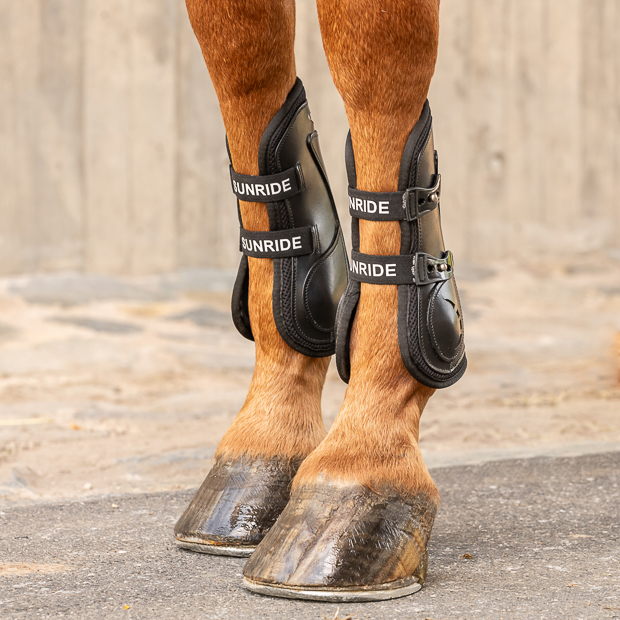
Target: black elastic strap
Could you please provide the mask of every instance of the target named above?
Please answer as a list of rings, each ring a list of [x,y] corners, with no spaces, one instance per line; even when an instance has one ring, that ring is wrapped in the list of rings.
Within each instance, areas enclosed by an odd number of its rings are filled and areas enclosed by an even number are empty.
[[[411,221],[417,219],[423,215],[432,211],[438,206],[441,192],[441,176],[437,173],[435,184],[429,188],[410,188],[404,191],[390,192],[370,192],[358,190],[351,187],[348,188],[349,202],[349,212],[352,217],[376,221],[397,221],[402,220]]]
[[[311,226],[275,231],[256,232],[240,228],[240,250],[247,256],[259,258],[274,258],[298,256],[311,254],[314,250],[313,233]]]
[[[239,200],[251,202],[260,202],[267,203],[285,199],[300,193],[303,189],[301,180],[303,177],[298,163],[297,167],[290,168],[282,172],[271,175],[257,176],[237,174],[230,165],[232,190]]]
[[[453,277],[454,270],[452,253],[448,251],[440,259],[425,253],[420,252],[410,255],[397,255],[387,256],[369,255],[352,250],[349,275],[352,280],[379,285],[390,284],[396,285],[409,284],[423,285],[446,281]]]

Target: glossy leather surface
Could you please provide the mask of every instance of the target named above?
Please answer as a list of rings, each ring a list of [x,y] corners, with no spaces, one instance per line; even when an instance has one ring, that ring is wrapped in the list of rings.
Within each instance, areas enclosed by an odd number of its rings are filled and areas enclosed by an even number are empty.
[[[273,525],[285,506],[289,498],[291,482],[300,463],[290,463],[276,459],[267,460],[242,458],[237,460],[223,460],[215,464],[175,527],[175,536],[178,541],[215,546],[256,546]]]
[[[442,387],[453,384],[462,375],[466,367],[463,316],[455,276],[446,281],[423,286],[406,285],[399,288],[399,342],[403,361],[410,372],[420,381],[432,387]],[[427,104],[421,118],[409,139],[403,155],[399,185],[429,187],[434,183],[439,172],[434,144],[430,110]],[[402,235],[404,243],[400,253],[423,252],[435,257],[445,257],[445,248],[441,225],[441,207],[427,213],[413,223],[402,223],[401,228],[409,229]],[[408,248],[405,241],[408,237],[409,243]]]
[[[347,261],[343,238],[320,152],[317,133],[310,115],[303,87],[299,79],[283,106],[269,124],[262,137],[259,149],[259,171],[261,175],[275,174],[299,165],[302,171],[303,191],[285,200],[267,204],[271,231],[310,226],[314,230],[315,252],[309,255],[274,259],[273,311],[278,332],[289,346],[306,355],[320,357],[333,354],[335,349],[335,324],[337,307],[347,282]],[[233,314],[247,308],[247,297],[243,298],[243,291],[247,289],[247,271],[241,265],[233,299]],[[245,336],[252,332],[248,321],[235,321],[240,331]]]
[[[346,485],[320,481],[315,484],[295,490],[283,513],[244,567],[244,576],[252,581],[292,588],[361,589],[385,588],[389,584],[396,584],[415,576],[421,584],[426,574],[426,550],[437,508],[436,503],[423,493],[409,500],[391,491],[379,494],[359,485]]]

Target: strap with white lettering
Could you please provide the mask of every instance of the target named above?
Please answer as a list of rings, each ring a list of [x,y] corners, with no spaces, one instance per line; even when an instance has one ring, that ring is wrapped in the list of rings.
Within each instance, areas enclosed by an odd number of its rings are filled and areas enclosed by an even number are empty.
[[[433,210],[438,206],[441,192],[441,176],[437,173],[435,184],[429,188],[410,188],[404,191],[390,192],[371,192],[363,191],[349,187],[348,191],[349,199],[349,212],[352,217],[369,220],[380,221],[397,221],[401,220],[412,221]]]
[[[256,232],[240,228],[240,250],[247,256],[259,258],[273,258],[298,256],[311,254],[314,250],[312,227],[308,226],[298,228],[275,231]]]
[[[301,180],[303,178],[299,164],[297,166],[272,175],[257,176],[237,174],[230,165],[230,173],[233,192],[240,200],[251,202],[260,202],[267,203],[285,199],[300,193],[303,188]]]
[[[419,252],[412,255],[398,255],[386,256],[370,255],[351,250],[350,278],[357,281],[374,284],[410,284],[423,285],[437,283],[451,279],[454,273],[452,252],[447,251],[442,258],[437,258],[425,253]]]

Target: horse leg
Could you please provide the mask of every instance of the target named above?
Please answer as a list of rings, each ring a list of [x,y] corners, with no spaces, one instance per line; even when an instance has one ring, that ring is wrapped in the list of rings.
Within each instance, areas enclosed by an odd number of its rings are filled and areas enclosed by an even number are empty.
[[[245,404],[218,446],[214,467],[174,529],[179,546],[209,553],[248,555],[273,523],[288,500],[291,481],[301,461],[315,448],[325,435],[320,406],[320,399],[329,358],[308,357],[294,350],[284,342],[275,324],[272,306],[274,271],[272,259],[250,257],[247,299],[250,323],[256,351],[255,369]],[[261,136],[295,84],[296,77],[293,48],[295,11],[294,0],[274,0],[267,8],[262,0],[187,0],[188,13],[216,91],[226,131],[232,166],[238,174],[259,175],[258,153]],[[248,231],[269,231],[270,223],[264,203],[239,201],[242,226]]]
[[[280,596],[328,600],[375,600],[408,594],[419,589],[426,572],[426,546],[439,502],[439,493],[423,461],[418,445],[420,415],[435,390],[414,380],[402,360],[397,330],[398,302],[397,286],[362,283],[350,340],[350,381],[340,413],[324,441],[302,464],[294,480],[291,500],[277,522],[246,564],[244,585],[254,591]],[[324,46],[334,82],[343,99],[350,125],[358,189],[373,192],[393,192],[399,189],[399,177],[406,144],[421,117],[437,58],[439,0],[386,0],[380,3],[353,2],[349,0],[318,0],[318,8]],[[402,231],[398,221],[359,221],[359,250],[369,255],[396,255],[401,251]]]

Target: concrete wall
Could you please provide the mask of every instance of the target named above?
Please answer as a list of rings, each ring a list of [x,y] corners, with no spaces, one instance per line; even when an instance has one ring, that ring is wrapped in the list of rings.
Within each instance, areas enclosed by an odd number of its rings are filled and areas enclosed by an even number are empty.
[[[238,258],[235,202],[229,190],[223,128],[214,94],[181,0],[0,0],[0,274],[66,270],[137,275],[191,267],[234,266]],[[431,95],[444,189],[442,204],[447,244],[461,260],[483,263],[509,256],[532,259],[620,247],[620,3],[616,0],[443,0],[440,55]],[[345,175],[342,155],[347,128],[343,107],[332,84],[323,55],[313,2],[298,0],[297,71],[306,84],[335,193],[347,228]]]

